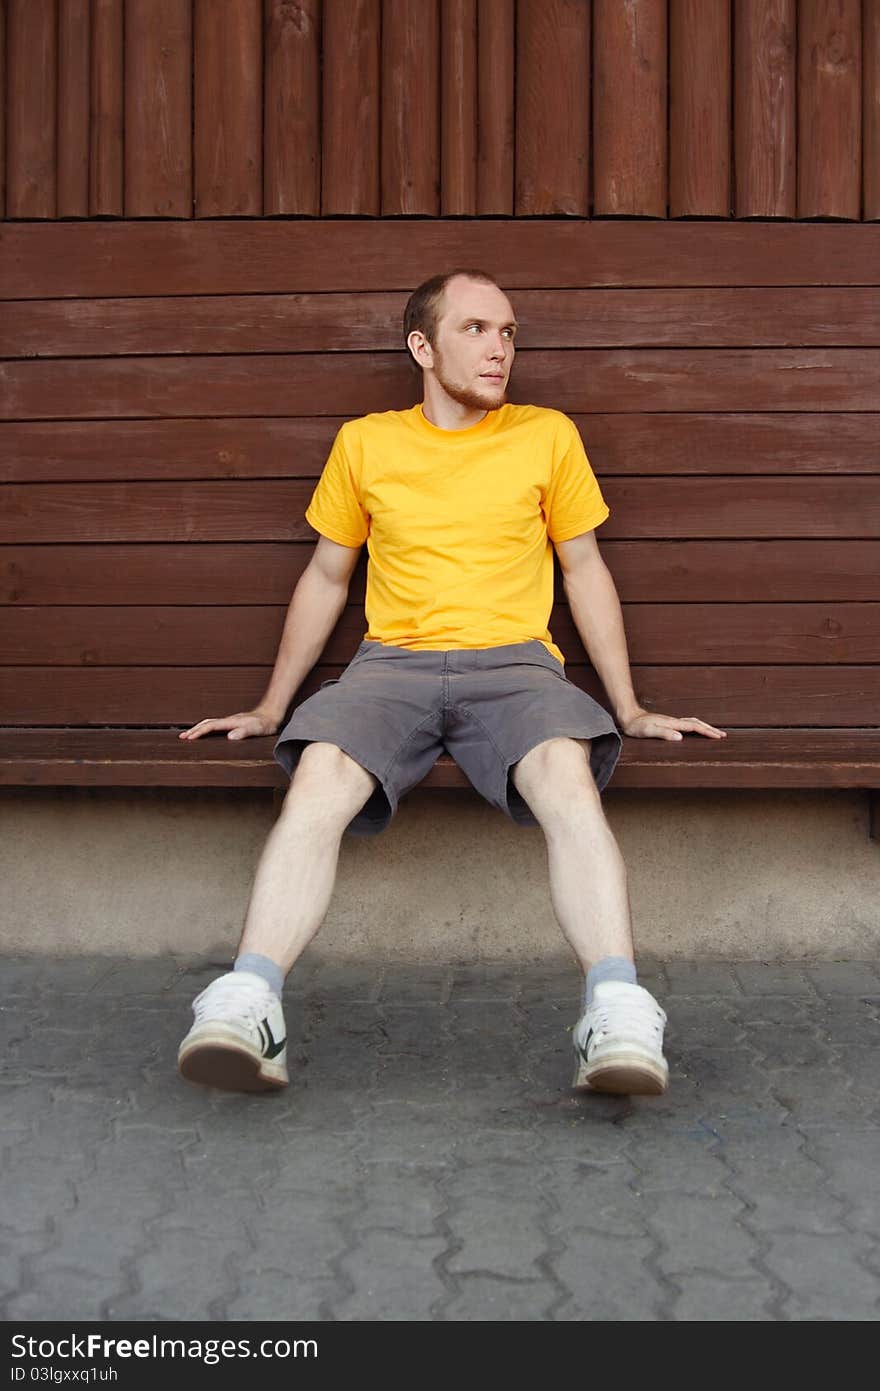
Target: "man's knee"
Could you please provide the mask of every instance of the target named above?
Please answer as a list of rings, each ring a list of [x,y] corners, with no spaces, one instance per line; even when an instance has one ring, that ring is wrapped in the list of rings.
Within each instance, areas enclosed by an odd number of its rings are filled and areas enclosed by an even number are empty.
[[[601,799],[590,765],[591,740],[560,736],[546,740],[535,746],[514,765],[511,771],[513,783],[537,818],[564,816],[585,805],[593,809],[601,806]]]
[[[326,813],[329,817],[340,816],[344,819],[353,815],[362,807],[378,784],[378,779],[337,745],[327,742],[310,742],[302,749],[283,806],[307,806],[313,814]]]

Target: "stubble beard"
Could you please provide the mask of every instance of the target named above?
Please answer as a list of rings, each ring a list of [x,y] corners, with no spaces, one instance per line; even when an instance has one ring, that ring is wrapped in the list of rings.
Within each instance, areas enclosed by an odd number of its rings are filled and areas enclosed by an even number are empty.
[[[475,388],[460,385],[446,375],[441,357],[435,349],[434,374],[438,383],[450,398],[458,403],[471,409],[496,410],[507,402],[507,385],[501,395],[488,397]]]

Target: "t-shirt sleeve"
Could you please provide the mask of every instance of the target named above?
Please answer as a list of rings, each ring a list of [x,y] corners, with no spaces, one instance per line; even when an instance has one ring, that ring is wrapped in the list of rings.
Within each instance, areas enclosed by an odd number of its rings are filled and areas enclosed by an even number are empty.
[[[564,424],[558,435],[553,454],[553,461],[550,481],[546,491],[543,504],[549,538],[554,543],[572,538],[596,527],[607,519],[610,513],[593,472],[576,426],[568,417],[562,417]]]
[[[345,438],[343,425],[338,431],[328,458],[305,513],[305,519],[315,530],[342,545],[357,547],[364,543],[369,533],[369,518],[362,504],[358,473]]]

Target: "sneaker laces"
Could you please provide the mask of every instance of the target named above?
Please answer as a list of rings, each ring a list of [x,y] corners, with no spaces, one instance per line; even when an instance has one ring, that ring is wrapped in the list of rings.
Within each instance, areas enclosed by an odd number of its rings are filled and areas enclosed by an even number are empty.
[[[634,1043],[641,1043],[651,1048],[662,1047],[663,1027],[667,1019],[656,1002],[647,1000],[643,997],[619,998],[603,1003],[596,1002],[588,1013],[587,1024],[597,1042],[606,1036],[625,1035]]]
[[[258,1023],[266,1014],[271,992],[266,982],[259,978],[249,979],[242,973],[230,973],[213,982],[193,1000],[193,1009],[196,1024],[208,1019],[243,1018]]]

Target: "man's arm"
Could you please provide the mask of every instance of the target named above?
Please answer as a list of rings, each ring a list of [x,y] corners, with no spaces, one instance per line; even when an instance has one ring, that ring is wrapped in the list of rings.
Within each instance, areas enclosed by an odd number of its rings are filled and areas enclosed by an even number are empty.
[[[266,692],[254,709],[223,717],[206,718],[179,734],[180,739],[192,740],[213,732],[227,731],[227,738],[236,739],[278,732],[294,694],[320,655],[345,606],[351,577],[361,548],[342,545],[321,535],[312,557],[297,584],[290,602],[275,664]]]
[[[622,612],[614,581],[601,556],[594,531],[589,531],[569,540],[556,543],[566,596],[578,633],[612,703],[620,725],[641,712],[632,683]]]
[[[632,681],[621,607],[613,579],[600,554],[594,530],[555,544],[570,609],[581,640],[613,706],[619,727],[627,735],[679,739],[683,730],[717,738],[727,737],[725,733],[694,717],[672,717],[645,711],[637,702]]]

